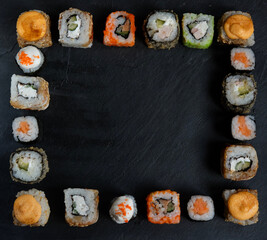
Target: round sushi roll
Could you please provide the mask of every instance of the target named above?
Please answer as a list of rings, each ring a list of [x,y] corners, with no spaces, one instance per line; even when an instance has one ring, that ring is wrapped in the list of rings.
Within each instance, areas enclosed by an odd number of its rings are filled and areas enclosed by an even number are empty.
[[[17,193],[15,202],[14,202],[12,215],[13,217],[13,221],[14,225],[21,226],[28,226],[32,227],[41,226],[45,226],[48,221],[50,214],[50,209],[47,198],[46,197],[44,192],[36,189],[31,189],[27,191],[21,191]]]
[[[255,67],[255,56],[253,51],[249,48],[233,48],[231,51],[231,65],[237,70],[253,70]]]
[[[232,119],[232,123],[231,130],[233,138],[243,141],[246,140],[251,140],[255,138],[256,136],[256,126],[254,116],[249,115],[247,116],[241,116],[237,115]]]
[[[110,209],[109,213],[113,221],[114,220],[116,223],[121,224],[128,223],[132,218],[136,217],[137,213],[137,207],[136,202],[133,196],[129,195],[124,195],[126,196],[121,196],[117,198],[116,198],[112,201],[112,205]]]
[[[227,11],[229,12],[225,12],[221,18],[218,23],[218,31],[219,29],[218,37],[217,41],[224,44],[231,44],[241,46],[243,47],[252,46],[255,44],[254,33],[254,27],[252,19],[250,14],[245,12],[237,11]]]
[[[257,91],[256,84],[255,80],[253,75],[245,74],[234,75],[228,74],[225,78],[222,84],[222,99],[223,103],[228,110],[238,113],[245,114],[250,112],[256,100]]]
[[[256,151],[251,145],[245,144],[241,144],[243,145],[230,145],[225,148],[222,154],[221,159],[221,171],[224,178],[236,181],[248,180],[252,178],[256,175],[258,167],[258,159]]]
[[[52,46],[52,42],[50,28],[50,18],[47,14],[42,11],[38,10],[32,10],[21,13],[17,20],[16,26],[17,34],[17,40],[20,47],[24,47],[30,45],[31,45],[35,46],[39,48],[43,48]]]
[[[205,49],[209,47],[212,43],[214,34],[214,16],[203,14],[186,13],[184,14],[183,15],[182,23],[183,33],[183,42],[185,46],[192,48]]]
[[[132,14],[125,11],[115,11],[117,12],[113,12],[107,17],[106,26],[104,32],[104,37],[103,41],[104,45],[108,46],[129,47],[133,47],[135,44],[135,33],[136,29],[135,24],[135,16]]]
[[[37,48],[33,46],[28,46],[23,48],[17,53],[16,58],[17,63],[24,73],[31,73],[35,72],[40,69],[44,61],[44,57],[41,51]]]
[[[187,205],[188,214],[191,219],[198,221],[208,221],[214,218],[215,213],[214,208],[214,206],[212,198],[208,196],[196,195],[194,196],[192,196]]]
[[[143,27],[143,29],[145,37],[145,41],[148,47],[148,48],[161,49],[168,49],[173,48],[177,45],[179,38],[180,34],[180,30],[178,18],[178,15],[171,10],[163,10],[159,11],[155,11],[149,14],[144,22]]]
[[[47,156],[44,150],[40,148],[32,147],[28,148],[21,148],[17,149],[14,153],[11,154],[10,159],[10,173],[12,180],[18,182],[26,184],[32,184],[37,183],[43,180],[49,171]]]
[[[24,117],[19,117],[14,119],[12,125],[13,134],[15,141],[26,142],[35,141],[33,140],[37,139],[39,132],[38,123],[35,117],[31,116],[28,116]]]

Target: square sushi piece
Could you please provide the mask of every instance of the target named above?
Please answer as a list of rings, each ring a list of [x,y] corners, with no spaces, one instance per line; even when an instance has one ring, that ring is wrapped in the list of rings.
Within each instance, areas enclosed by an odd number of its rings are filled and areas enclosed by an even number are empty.
[[[255,56],[253,51],[249,48],[233,48],[231,51],[231,64],[234,69],[239,70],[253,70],[255,67]]]
[[[92,46],[93,42],[93,16],[88,12],[82,11],[78,9],[74,8],[71,8],[59,14],[58,28],[59,30],[59,42],[65,47],[85,48],[89,48]]]
[[[254,224],[258,222],[259,210],[258,194],[257,190],[245,189],[240,189],[236,190],[234,189],[230,190],[226,189],[228,190],[224,190],[222,196],[224,201],[225,207],[225,221],[245,226]]]
[[[208,196],[197,195],[193,195],[195,196],[192,196],[187,205],[188,214],[189,216],[192,220],[201,221],[208,221],[213,219],[215,214],[214,205],[212,198]]]
[[[186,13],[184,14],[183,15],[182,23],[183,35],[183,41],[184,45],[191,48],[206,49],[212,44],[214,33],[214,16],[210,15],[202,14]]]
[[[99,199],[98,190],[91,189],[73,188],[69,188],[64,190],[65,200],[65,218],[67,223],[71,226],[81,227],[85,227],[93,224],[97,222],[98,220],[99,214],[98,207]]]
[[[18,43],[21,48],[31,45],[35,46],[39,48],[43,48],[52,46],[52,42],[50,28],[50,20],[49,16],[45,13],[41,11],[37,10],[32,10],[21,13],[17,20],[16,26],[17,34],[17,39]]]
[[[256,125],[255,121],[254,116],[250,115],[245,116],[241,115],[238,115],[232,118],[231,130],[233,138],[234,138],[241,141],[251,140],[255,138],[256,136]]]
[[[162,10],[158,11],[154,11],[150,13],[144,21],[143,25],[143,29],[146,43],[148,48],[159,49],[170,49],[175,47],[178,43],[179,38],[180,34],[180,29],[179,24],[178,15],[171,10]]]
[[[225,12],[221,18],[218,23],[218,36],[217,41],[223,44],[234,45],[235,45],[243,47],[252,46],[255,44],[254,31],[254,27],[252,19],[250,14],[246,12],[236,11],[227,11],[229,12]]]
[[[179,195],[177,192],[169,190],[161,190],[163,191],[158,191],[150,193],[147,197],[147,215],[148,219],[151,223],[158,224],[178,224],[180,221],[180,213],[181,215],[180,206],[180,202]]]
[[[22,76],[13,74],[11,78],[11,84],[10,93],[11,91],[10,103],[13,107],[17,109],[38,110],[44,110],[48,108],[50,100],[49,89],[49,85],[47,81],[40,77],[34,77]]]
[[[244,74],[228,74],[225,78],[222,83],[222,101],[226,109],[227,109],[236,113],[245,114],[249,113],[255,104],[256,98],[257,93],[256,82],[253,75],[242,73]]]
[[[115,11],[117,12],[113,12],[107,17],[106,24],[104,32],[104,37],[103,41],[104,45],[108,46],[127,47],[131,47],[135,45],[135,33],[136,29],[135,24],[135,16],[132,14],[125,11]]]
[[[222,155],[221,160],[221,170],[222,174],[225,179],[229,179],[235,181],[248,180],[252,178],[256,175],[258,167],[258,159],[256,151],[251,145],[246,144],[243,145],[230,145],[225,148]]]
[[[48,221],[50,214],[50,209],[47,198],[46,197],[44,192],[36,189],[31,189],[27,191],[21,191],[17,193],[15,203],[14,201],[13,208],[13,213],[12,211],[13,221],[14,225],[19,226],[28,226],[32,227],[45,226]]]

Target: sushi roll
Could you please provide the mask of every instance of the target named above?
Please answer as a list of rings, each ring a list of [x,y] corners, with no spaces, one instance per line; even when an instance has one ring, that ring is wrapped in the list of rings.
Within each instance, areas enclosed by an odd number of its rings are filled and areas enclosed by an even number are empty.
[[[193,220],[200,221],[208,221],[213,219],[215,214],[214,210],[214,206],[212,198],[208,196],[196,195],[194,196],[192,196],[187,205],[187,208],[189,217]]]
[[[15,141],[26,142],[30,142],[36,140],[38,136],[39,132],[38,122],[37,121],[35,117],[31,116],[27,116],[25,117],[19,117],[14,119],[12,125],[13,134]]]
[[[37,48],[33,46],[28,46],[23,48],[17,53],[16,58],[17,63],[24,73],[31,73],[35,72],[40,69],[44,61],[44,57],[41,51]]]
[[[21,191],[17,193],[15,202],[14,202],[12,215],[13,217],[13,221],[14,225],[21,226],[28,226],[32,227],[45,226],[48,221],[50,214],[50,209],[47,198],[46,197],[44,192],[36,189],[31,189],[27,191]]]
[[[181,215],[180,207],[180,203],[179,194],[174,191],[168,190],[164,190],[162,191],[158,191],[150,193],[147,198],[147,213],[148,221],[155,224],[178,224],[180,221],[180,213]]]
[[[128,223],[132,218],[136,217],[137,213],[137,207],[136,202],[133,196],[129,195],[124,195],[126,196],[121,196],[117,198],[114,199],[111,207],[109,213],[113,221],[114,220],[116,223],[121,224]]]
[[[145,20],[143,24],[143,28],[145,39],[146,45],[147,43],[148,48],[159,49],[167,49],[174,48],[177,44],[179,39],[180,33],[180,29],[179,24],[178,15],[171,10],[162,10],[156,11],[150,13]]]
[[[254,116],[249,115],[245,116],[236,115],[238,116],[233,117],[232,121],[231,130],[233,138],[243,141],[247,140],[251,140],[255,138],[256,136],[256,125],[254,117]]]
[[[93,16],[89,12],[83,11],[75,8],[71,8],[61,13],[60,12],[58,24],[59,36],[59,42],[65,47],[86,48],[90,48],[93,43]]]
[[[225,148],[222,154],[221,161],[221,170],[222,174],[225,179],[229,179],[235,181],[248,180],[252,178],[256,175],[258,167],[258,159],[256,151],[252,146],[247,144],[248,145],[230,145]]]
[[[249,48],[233,48],[231,51],[230,57],[231,59],[231,64],[234,69],[239,70],[253,70],[255,67],[255,56],[253,51]]]
[[[214,16],[203,14],[187,13],[183,14],[182,24],[183,34],[183,42],[185,46],[192,48],[206,49],[212,44],[214,33]]]
[[[245,114],[249,113],[254,105],[256,98],[257,92],[256,83],[253,75],[245,74],[240,74],[234,75],[230,74],[225,77],[225,78],[222,84],[222,101],[224,105],[227,109],[236,113]]]
[[[52,42],[50,28],[50,20],[49,16],[45,13],[41,11],[37,10],[32,10],[21,13],[17,20],[16,26],[17,34],[17,40],[20,47],[22,48],[26,46],[31,45],[35,46],[39,48],[43,48],[52,46]]]
[[[104,37],[103,41],[104,45],[108,46],[127,47],[131,47],[135,45],[135,33],[136,29],[135,24],[135,16],[132,14],[125,11],[115,11],[117,12],[113,12],[107,17],[106,24],[104,32]]]
[[[43,79],[44,78],[38,77],[34,77],[22,76],[13,74],[11,78],[11,85],[10,92],[11,90],[10,104],[15,108],[19,109],[38,110],[45,110],[49,105],[50,98],[49,91],[48,82]]]
[[[242,46],[243,47],[252,46],[255,44],[254,33],[254,28],[252,19],[250,14],[245,12],[237,11],[227,11],[229,12],[225,12],[221,18],[218,23],[218,36],[217,41],[223,44]]]
[[[224,190],[222,195],[224,202],[225,206],[225,210],[224,212],[225,216],[225,220],[226,222],[230,222],[244,226],[254,224],[258,222],[259,210],[258,194],[257,190],[245,189],[240,189],[236,190],[234,189],[230,190],[226,189],[228,190]]]
[[[22,183],[27,184],[32,184],[37,183],[43,180],[46,176],[46,175],[49,171],[47,156],[44,150],[40,148],[35,147],[32,147],[28,148],[21,148],[17,149],[14,153],[11,154],[10,159],[10,174],[13,181]]]
[[[98,220],[99,215],[98,208],[99,199],[98,190],[90,189],[73,188],[69,188],[64,190],[65,200],[65,219],[67,223],[71,226],[81,227],[85,227],[93,224],[97,222]]]

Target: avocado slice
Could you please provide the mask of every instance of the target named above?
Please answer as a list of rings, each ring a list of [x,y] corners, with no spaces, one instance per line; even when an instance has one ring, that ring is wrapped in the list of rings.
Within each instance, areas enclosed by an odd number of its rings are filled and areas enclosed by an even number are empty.
[[[24,159],[23,158],[19,158],[17,161],[18,165],[19,168],[23,170],[28,171],[29,165],[29,163],[28,162],[24,162]]]
[[[167,213],[173,212],[175,208],[175,207],[174,203],[170,202],[169,202],[167,206]]]
[[[156,19],[156,24],[158,28],[160,28],[164,25],[165,21],[160,19]]]

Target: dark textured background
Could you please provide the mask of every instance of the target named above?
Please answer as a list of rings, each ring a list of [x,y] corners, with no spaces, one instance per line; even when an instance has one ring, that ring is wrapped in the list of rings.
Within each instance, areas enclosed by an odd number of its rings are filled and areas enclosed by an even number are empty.
[[[0,41],[0,70],[1,76],[0,99],[0,150],[1,166],[0,179],[1,185],[0,204],[1,208],[0,223],[0,239],[169,239],[266,239],[267,202],[266,183],[267,172],[266,151],[267,125],[266,96],[267,92],[266,75],[266,44],[267,40],[266,27],[267,1],[154,1],[102,1],[98,0],[86,1],[33,1],[1,0]],[[255,179],[242,182],[231,182],[220,176],[219,159],[220,151],[225,143],[234,143],[230,131],[231,113],[227,113],[220,105],[220,84],[225,75],[232,71],[229,58],[230,47],[220,46],[216,42],[207,50],[199,50],[187,48],[180,43],[175,49],[156,51],[146,48],[141,30],[142,22],[148,13],[154,9],[173,9],[181,17],[184,12],[206,13],[214,15],[216,22],[225,11],[233,10],[249,11],[254,19],[256,43],[253,47],[256,57],[256,68],[254,72],[258,87],[258,95],[254,111],[257,123],[257,138],[251,142],[257,150],[260,166]],[[50,15],[52,23],[53,46],[42,50],[47,60],[37,75],[45,78],[50,84],[51,103],[47,110],[40,112],[32,112],[13,109],[9,104],[10,90],[10,78],[13,73],[23,74],[16,64],[14,58],[19,49],[16,39],[16,21],[19,13],[31,9],[40,9]],[[44,148],[48,155],[50,171],[45,179],[41,183],[31,186],[12,182],[9,173],[9,154],[24,145],[14,141],[11,132],[12,119],[22,115],[34,115],[41,121],[43,134],[35,145]],[[100,191],[100,219],[96,224],[86,228],[71,228],[65,223],[63,189],[69,187],[80,187],[95,188]],[[94,43],[91,49],[62,48],[57,42],[58,36],[57,26],[58,14],[70,7],[76,7],[92,13],[94,17]],[[259,189],[260,219],[256,225],[244,227],[224,222],[221,194],[224,188],[246,188]],[[16,193],[33,187],[45,191],[51,208],[49,223],[43,228],[23,228],[13,226],[11,212]],[[181,223],[177,225],[153,225],[146,220],[146,195],[152,191],[169,188],[180,193],[182,214]],[[102,42],[105,19],[110,11],[126,10],[136,15],[136,45],[132,48],[105,47]],[[125,193],[136,196],[139,211],[137,218],[125,225],[117,225],[109,217],[108,212],[112,198]],[[192,194],[210,195],[214,199],[216,215],[212,221],[206,223],[190,221],[185,207]]]

